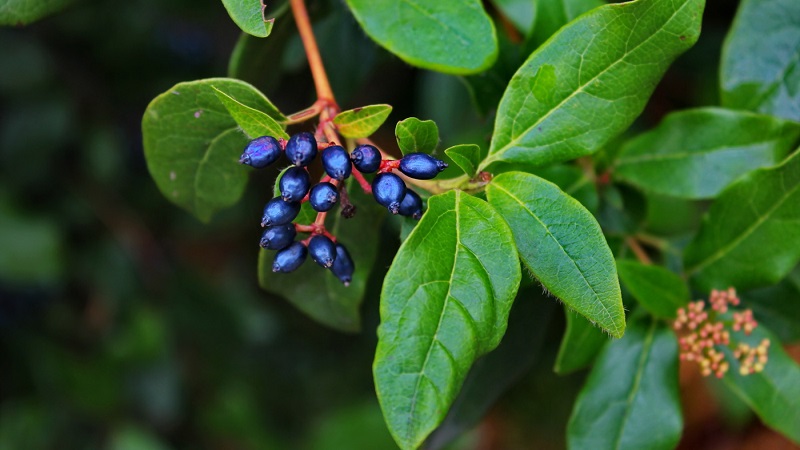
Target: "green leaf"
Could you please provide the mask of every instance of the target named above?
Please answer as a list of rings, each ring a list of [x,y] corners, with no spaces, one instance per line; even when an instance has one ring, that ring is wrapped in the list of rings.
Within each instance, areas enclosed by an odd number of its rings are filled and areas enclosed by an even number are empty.
[[[14,26],[27,25],[42,18],[61,10],[73,2],[73,0],[2,0],[0,3],[0,25],[7,25]]]
[[[759,324],[763,324],[778,336],[780,341],[786,343],[793,343],[800,342],[800,267],[798,267],[777,285],[740,293],[742,307],[751,309]]]
[[[684,261],[686,269],[699,289],[706,290],[734,286],[740,290],[775,284],[787,274],[800,260],[800,226],[800,151],[796,153],[779,166],[754,171],[737,181],[720,194],[705,216],[698,234],[685,250]]]
[[[333,120],[339,131],[345,138],[358,138],[367,137],[375,133],[388,117],[392,110],[392,106],[385,104],[377,104],[340,112]]]
[[[248,107],[260,110],[274,109],[273,105],[259,92],[250,85],[236,80],[220,78],[180,83],[154,99],[145,111],[142,123],[143,145],[148,168],[161,192],[171,201],[190,212],[203,221],[208,221],[216,211],[234,204],[241,197],[246,184],[248,171],[237,162],[241,153],[248,140],[237,128],[237,124],[215,94],[215,87],[227,93]]]
[[[58,282],[63,278],[65,264],[64,240],[63,232],[54,218],[31,216],[22,213],[6,202],[4,198],[0,198],[0,249],[0,280],[11,285],[33,285],[44,286]]]
[[[592,9],[605,4],[602,0],[536,0],[536,18],[531,37],[531,41],[533,45],[537,46],[543,43],[562,27],[584,13]]]
[[[475,359],[496,347],[505,332],[509,311],[520,281],[520,268],[510,230],[502,218],[486,202],[459,191],[451,191],[429,198],[427,212],[400,248],[385,278],[381,295],[381,322],[373,371],[376,389],[387,424],[397,443],[404,449],[417,448],[444,418]]]
[[[434,2],[422,2],[418,0],[346,0],[356,19],[367,34],[379,44],[408,63],[423,68],[453,74],[477,73],[491,66],[497,56],[497,41],[493,23],[484,10],[479,0],[438,0]]]
[[[283,127],[270,116],[262,112],[244,105],[218,89],[214,87],[215,93],[242,130],[252,139],[263,136],[272,136],[278,138],[288,139],[289,135],[283,130]]]
[[[673,449],[679,441],[683,426],[678,383],[678,345],[673,331],[653,320],[649,323],[632,322],[624,338],[609,343],[598,358],[576,402],[567,429],[568,449]]]
[[[421,120],[411,117],[397,123],[395,131],[396,138],[401,151],[404,155],[408,153],[417,152],[431,153],[435,150],[439,142],[439,133],[438,128],[435,122],[431,120]]]
[[[800,4],[795,0],[743,0],[740,4],[736,17],[723,46],[721,64],[721,98],[723,106],[752,110],[793,120],[800,120]]]
[[[579,166],[560,164],[537,169],[530,171],[535,175],[552,182],[565,192],[577,200],[590,211],[594,213],[598,209],[599,201],[598,193],[595,184]]]
[[[617,267],[621,281],[643,308],[658,318],[675,319],[677,309],[686,305],[690,299],[689,291],[684,281],[677,275],[662,267],[653,265],[644,265],[634,260],[618,260]]]
[[[476,174],[476,170],[481,158],[480,149],[479,145],[469,144],[459,144],[451,147],[445,150],[445,154],[452,159],[454,163],[460,167],[469,177],[474,177]]]
[[[520,31],[527,36],[533,30],[533,26],[536,19],[537,5],[537,0],[492,0],[492,4],[501,11],[504,17],[509,21]]]
[[[262,38],[269,36],[273,26],[274,19],[269,19],[265,16],[266,5],[263,0],[221,0],[232,20],[245,32],[254,36]]]
[[[528,58],[511,80],[500,103],[488,157],[481,165],[480,171],[499,161],[541,165],[572,159],[592,153],[629,126],[642,110],[660,78],[674,59],[693,45],[698,38],[704,0],[639,0],[632,2],[602,6],[580,17],[562,29]]]
[[[593,361],[601,349],[608,341],[607,336],[599,329],[582,316],[565,307],[566,323],[566,329],[561,342],[554,367],[555,373],[566,374],[588,367]]]
[[[727,372],[722,381],[756,413],[765,424],[779,432],[797,444],[800,444],[800,385],[800,366],[784,351],[779,341],[760,324],[749,337],[737,332],[736,337],[752,346],[756,346],[764,339],[770,339],[771,344],[768,350],[768,360],[762,372],[743,376],[734,368]],[[724,349],[729,360],[734,360],[730,349]]]
[[[740,176],[755,169],[778,164],[792,150],[800,134],[800,124],[781,120],[774,117],[718,108],[702,108],[670,114],[658,127],[627,142],[621,151],[614,170],[614,176],[646,190],[676,197],[693,199],[712,198]]]
[[[625,327],[625,317],[614,259],[596,220],[581,204],[563,192],[554,184],[533,175],[517,172],[508,172],[495,177],[486,190],[489,202],[504,218],[511,228],[522,260],[543,286],[569,306],[616,337],[622,337]]]

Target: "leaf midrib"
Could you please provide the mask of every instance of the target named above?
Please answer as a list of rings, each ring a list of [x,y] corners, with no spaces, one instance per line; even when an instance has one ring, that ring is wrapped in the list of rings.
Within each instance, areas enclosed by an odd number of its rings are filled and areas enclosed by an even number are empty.
[[[726,153],[755,151],[758,146],[768,145],[777,143],[778,139],[772,139],[744,144],[736,146],[727,145],[698,149],[698,151],[669,153],[647,153],[625,158],[621,156],[615,165],[618,167],[642,163],[683,159],[689,160],[701,157],[706,157],[710,155],[721,155]]]

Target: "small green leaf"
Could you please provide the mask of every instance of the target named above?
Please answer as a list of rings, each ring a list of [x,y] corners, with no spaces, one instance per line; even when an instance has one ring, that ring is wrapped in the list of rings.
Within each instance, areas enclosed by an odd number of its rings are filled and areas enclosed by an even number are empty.
[[[378,330],[378,343],[373,370],[376,389],[387,424],[397,443],[404,449],[417,448],[445,417],[475,359],[496,347],[505,332],[509,311],[520,281],[520,268],[510,230],[502,218],[484,201],[457,190],[429,198],[428,211],[400,248],[384,281],[381,297],[381,324]]]
[[[528,58],[511,80],[499,105],[489,154],[478,169],[483,170],[495,162],[510,162],[541,166],[590,154],[628,127],[641,112],[658,81],[674,59],[693,45],[698,37],[705,0],[639,0],[631,2],[603,6],[590,11],[563,28]]]
[[[775,284],[787,274],[800,260],[800,226],[800,152],[796,152],[779,166],[753,171],[730,186],[720,194],[705,216],[698,234],[685,250],[684,261],[686,269],[699,289],[726,288],[732,285],[741,290]]]
[[[493,24],[478,0],[442,0],[423,2],[416,0],[346,0],[356,19],[367,34],[379,44],[408,63],[423,68],[453,74],[477,73],[491,66],[497,56],[497,41]]]
[[[268,19],[265,15],[266,6],[263,0],[221,0],[232,20],[245,32],[254,36],[262,38],[269,36],[273,26],[274,19]]]
[[[658,127],[627,142],[621,151],[614,170],[614,176],[644,189],[670,196],[693,199],[712,198],[740,176],[750,171],[779,163],[794,147],[800,134],[800,124],[781,120],[774,117],[718,108],[702,108],[670,114]]]
[[[14,26],[27,25],[49,15],[61,10],[73,2],[73,0],[4,0],[0,2],[0,25],[7,25]]]
[[[334,119],[334,123],[337,127],[341,135],[347,138],[358,138],[367,137],[375,133],[388,117],[392,110],[392,106],[385,104],[377,104],[340,112]]]
[[[501,214],[512,229],[517,247],[524,263],[547,289],[569,306],[617,338],[623,335],[625,327],[625,317],[614,259],[597,221],[580,203],[560,190],[556,185],[533,175],[517,172],[508,172],[495,177],[486,190],[489,202]]]
[[[566,374],[588,367],[592,363],[604,344],[608,343],[608,337],[599,329],[582,316],[565,307],[566,323],[566,329],[561,342],[554,367],[555,373]]]
[[[599,356],[577,400],[568,425],[567,436],[569,449],[673,449],[679,441],[683,426],[678,383],[678,346],[674,333],[667,327],[653,320],[649,324],[636,321],[631,323],[626,334],[622,339],[610,342]]]
[[[684,281],[677,275],[662,267],[653,265],[645,265],[632,260],[619,260],[616,265],[621,281],[643,308],[658,318],[675,319],[677,309],[686,305],[690,299],[689,291]]]
[[[439,143],[439,133],[438,128],[435,122],[431,120],[421,120],[411,117],[397,123],[395,133],[398,144],[403,154],[418,152],[430,153],[435,150]]]
[[[533,30],[533,26],[536,19],[537,5],[537,0],[492,0],[493,5],[502,12],[503,16],[507,19],[520,31],[527,36]]]
[[[800,122],[800,3],[795,0],[742,0],[723,47],[720,72],[721,98],[723,106],[740,109],[747,109]]]
[[[592,9],[605,4],[602,0],[535,0],[536,8],[536,18],[531,37],[531,41],[534,46],[542,44],[563,26],[567,24],[582,14]]]
[[[469,144],[460,144],[449,148],[444,151],[446,155],[452,159],[469,177],[474,177],[476,174],[476,170],[481,158],[480,149],[479,145]]]
[[[214,86],[215,93],[219,99],[242,130],[252,139],[263,136],[272,136],[276,138],[280,138],[289,139],[288,135],[277,121],[265,113],[245,105],[215,87]]]

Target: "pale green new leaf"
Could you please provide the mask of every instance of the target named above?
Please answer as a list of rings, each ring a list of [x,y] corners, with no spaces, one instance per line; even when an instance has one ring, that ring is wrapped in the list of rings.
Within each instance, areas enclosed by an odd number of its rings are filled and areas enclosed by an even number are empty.
[[[439,133],[438,128],[435,122],[431,120],[421,120],[414,117],[410,117],[397,123],[395,131],[396,138],[400,149],[404,155],[408,153],[417,152],[430,153],[434,151],[439,143]]]
[[[376,104],[340,112],[334,119],[334,123],[341,135],[347,138],[358,138],[367,137],[371,135],[385,122],[392,110],[392,106],[385,104]]]
[[[242,130],[252,139],[263,136],[271,136],[278,138],[289,139],[289,135],[284,130],[282,126],[274,119],[265,113],[245,105],[215,87],[214,86],[215,93]]]
[[[264,16],[266,5],[263,0],[221,0],[232,20],[245,32],[254,36],[263,38],[269,36],[273,26],[273,21]]]
[[[0,0],[0,25],[9,25],[13,26],[26,25],[61,10],[73,2],[73,0]]]
[[[477,167],[480,162],[480,148],[474,144],[459,144],[445,150],[445,154],[452,159],[454,163],[460,167],[465,173],[467,175],[471,177],[475,176]]]

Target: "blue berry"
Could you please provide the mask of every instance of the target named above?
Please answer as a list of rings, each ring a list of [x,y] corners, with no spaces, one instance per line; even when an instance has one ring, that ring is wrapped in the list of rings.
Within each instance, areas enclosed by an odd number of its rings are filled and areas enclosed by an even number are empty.
[[[273,163],[280,157],[281,149],[279,142],[273,136],[263,136],[253,140],[245,147],[244,152],[240,158],[240,163],[249,165],[255,168],[263,168]]]
[[[313,260],[322,267],[329,268],[333,266],[336,256],[336,248],[334,243],[327,237],[323,235],[315,235],[310,240],[308,246],[308,250]]]
[[[273,272],[289,273],[297,269],[305,260],[309,250],[300,242],[295,242],[276,253],[273,263]]]
[[[290,137],[285,149],[286,156],[291,162],[297,166],[306,166],[317,156],[317,143],[313,134],[309,132],[302,132]]]
[[[287,224],[291,222],[299,213],[301,206],[300,202],[288,202],[279,197],[276,197],[269,201],[265,206],[261,224],[263,227]]]
[[[336,246],[336,258],[331,269],[332,273],[346,286],[350,284],[354,270],[354,264],[349,254],[344,246],[337,243]]]
[[[325,148],[322,152],[322,162],[325,172],[332,178],[338,180],[344,180],[350,176],[352,169],[350,158],[347,152],[342,146],[336,145]]]
[[[324,212],[330,210],[335,205],[339,198],[339,195],[336,187],[332,183],[326,182],[322,182],[310,188],[309,201],[313,209],[319,212]]]
[[[400,177],[392,173],[381,173],[376,176],[372,183],[372,187],[373,195],[377,202],[388,209],[393,214],[398,214],[401,202],[405,196],[406,190],[405,184]]]
[[[408,153],[400,160],[399,170],[404,174],[412,178],[425,180],[434,178],[437,174],[449,166],[443,161],[424,153]]]
[[[380,166],[382,157],[377,148],[371,145],[361,145],[355,148],[350,156],[352,162],[359,171],[363,173],[372,173],[378,170]]]
[[[304,168],[295,166],[289,168],[284,172],[279,181],[279,189],[282,197],[285,201],[294,202],[300,202],[309,191],[310,185],[310,177],[308,173]]]
[[[408,216],[418,220],[422,217],[422,201],[418,194],[411,189],[407,189],[399,208],[399,215]]]
[[[293,223],[288,223],[288,224],[272,226],[265,229],[260,240],[260,246],[263,248],[273,250],[280,250],[285,248],[291,244],[296,236],[296,229]]]

